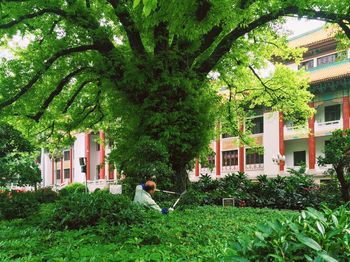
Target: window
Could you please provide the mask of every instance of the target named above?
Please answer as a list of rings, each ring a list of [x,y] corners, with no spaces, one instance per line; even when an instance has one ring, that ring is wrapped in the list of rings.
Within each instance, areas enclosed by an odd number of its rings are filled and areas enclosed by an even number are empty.
[[[96,175],[97,179],[100,179],[100,165],[96,165]]]
[[[311,60],[305,61],[300,64],[299,69],[301,68],[305,68],[305,70],[307,70],[314,67],[314,61],[313,59]]]
[[[301,166],[301,165],[306,163],[306,151],[297,151],[293,153],[294,159],[294,166]]]
[[[318,58],[317,59],[317,66],[324,65],[322,64],[327,64],[335,62],[338,55],[337,53],[329,55],[328,55]]]
[[[338,105],[326,106],[325,109],[325,122],[334,121],[339,120],[340,118],[341,111],[340,104],[336,104]]]
[[[67,151],[62,152],[64,153],[64,161],[70,160],[70,151],[69,150]]]
[[[56,179],[60,179],[60,170],[56,170]]]
[[[66,178],[70,178],[70,169],[64,169],[64,176],[65,180]]]
[[[96,143],[96,151],[100,151],[100,144],[98,143]]]
[[[252,134],[257,134],[262,133],[264,132],[263,123],[263,117],[257,117],[252,119]]]
[[[329,142],[331,141],[327,140],[326,139],[324,147],[324,151],[326,151],[326,147],[331,143]],[[325,163],[328,164],[332,164],[330,163]]]
[[[247,165],[254,164],[263,164],[264,162],[264,157],[263,153],[256,152],[256,150],[248,148],[247,150],[246,148],[246,163]]]
[[[222,138],[229,138],[234,136],[232,135],[227,133],[223,133],[222,136]]]
[[[238,150],[232,150],[230,151],[223,151],[222,154],[223,163],[221,164],[224,166],[237,166],[238,164]]]
[[[208,163],[201,163],[201,167],[204,168],[212,167],[215,166],[215,157],[213,156],[208,156]]]

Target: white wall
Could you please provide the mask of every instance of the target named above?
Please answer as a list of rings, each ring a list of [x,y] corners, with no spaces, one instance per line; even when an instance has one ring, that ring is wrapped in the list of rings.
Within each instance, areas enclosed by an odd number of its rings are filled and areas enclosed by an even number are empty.
[[[293,152],[298,151],[306,151],[306,164],[308,167],[308,139],[298,139],[294,140],[291,140],[285,141],[285,148],[286,164],[286,168],[289,167],[293,167],[294,165],[294,157]]]
[[[264,114],[264,132],[263,136],[264,156],[264,170],[259,172],[260,174],[277,175],[279,172],[279,167],[277,164],[273,163],[272,158],[278,154],[279,154],[279,112],[270,112]]]
[[[90,138],[90,179],[92,180],[96,180],[97,178],[97,174],[96,167],[99,163],[99,155],[100,151],[97,151],[97,145],[96,141],[99,139],[99,135],[91,135]]]
[[[79,182],[84,183],[85,181],[85,174],[81,172],[81,166],[80,168],[79,158],[81,157],[85,157],[85,135],[84,133],[80,133],[76,135],[76,141],[74,142],[73,151],[73,182]]]

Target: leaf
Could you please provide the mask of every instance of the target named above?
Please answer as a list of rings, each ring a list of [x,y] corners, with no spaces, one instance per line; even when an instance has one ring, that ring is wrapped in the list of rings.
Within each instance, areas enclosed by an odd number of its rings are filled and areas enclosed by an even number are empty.
[[[331,216],[334,224],[336,225],[334,226],[337,226],[339,222],[338,221],[338,220],[336,216],[332,214]]]
[[[324,226],[318,221],[316,223],[318,229],[322,235],[323,237],[325,233],[325,231]]]
[[[317,255],[326,261],[329,262],[337,262],[339,261],[330,256],[326,253],[322,252],[324,253],[320,253]]]
[[[297,234],[296,236],[299,241],[305,245],[313,249],[314,250],[318,251],[322,250],[321,246],[314,240],[301,234]]]
[[[134,0],[133,7],[134,8],[135,8],[139,5],[141,0]]]

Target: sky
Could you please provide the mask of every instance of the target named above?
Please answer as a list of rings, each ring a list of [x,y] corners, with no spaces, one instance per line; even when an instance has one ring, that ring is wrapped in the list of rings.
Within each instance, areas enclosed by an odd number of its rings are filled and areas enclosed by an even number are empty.
[[[300,19],[292,17],[286,17],[286,22],[283,27],[284,28],[289,31],[291,31],[291,36],[289,37],[293,37],[302,34],[306,32],[311,31],[324,25],[325,23],[324,21],[314,20]]]

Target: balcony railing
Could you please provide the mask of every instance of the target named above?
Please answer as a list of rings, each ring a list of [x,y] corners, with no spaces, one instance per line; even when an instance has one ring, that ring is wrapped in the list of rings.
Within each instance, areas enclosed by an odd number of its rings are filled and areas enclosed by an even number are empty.
[[[222,166],[222,172],[235,172],[239,171],[239,166],[237,165],[233,165],[235,166]]]
[[[264,168],[264,164],[247,164],[246,166],[245,164],[245,169],[248,171],[263,170]]]
[[[343,123],[342,119],[339,120],[323,122],[315,122],[315,132],[322,132],[329,133],[337,129],[342,129],[343,125]]]

